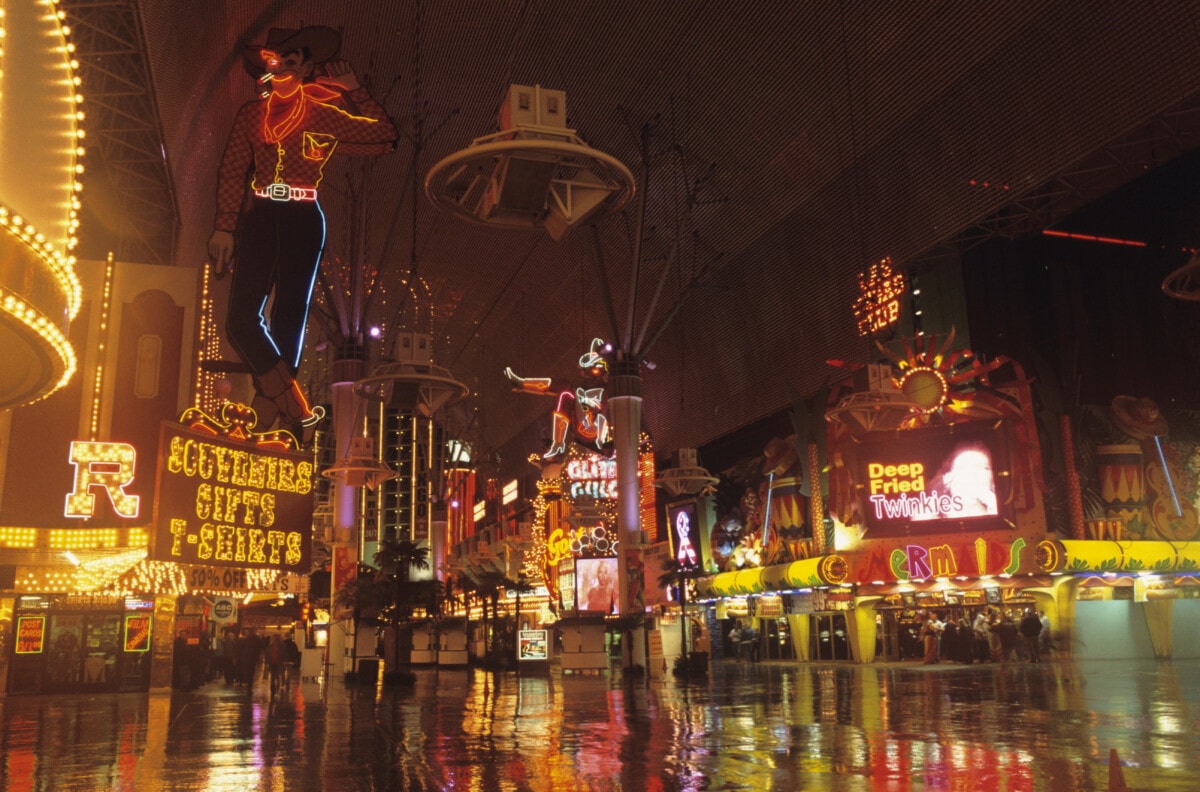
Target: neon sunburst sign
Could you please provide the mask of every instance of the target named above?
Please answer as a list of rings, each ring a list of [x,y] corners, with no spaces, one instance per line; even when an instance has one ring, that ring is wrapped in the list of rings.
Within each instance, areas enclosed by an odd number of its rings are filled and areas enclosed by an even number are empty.
[[[902,429],[930,424],[938,415],[950,424],[956,419],[993,418],[1020,411],[1016,400],[1004,392],[988,386],[987,379],[989,374],[1009,362],[1007,357],[999,356],[985,364],[969,349],[949,349],[955,340],[955,332],[952,328],[939,345],[936,334],[903,342],[903,354],[894,352],[877,341],[876,346],[891,360],[898,374],[893,378],[897,387],[914,406],[914,413],[901,424]]]

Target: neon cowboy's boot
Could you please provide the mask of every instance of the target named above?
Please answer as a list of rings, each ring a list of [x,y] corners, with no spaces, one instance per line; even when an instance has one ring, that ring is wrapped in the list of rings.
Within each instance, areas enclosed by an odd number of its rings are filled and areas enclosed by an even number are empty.
[[[258,392],[271,401],[276,408],[282,428],[292,432],[302,444],[306,441],[304,430],[316,424],[324,415],[323,409],[312,409],[294,376],[283,361],[279,361],[271,370],[257,377]]]
[[[607,419],[604,413],[597,413],[596,418],[596,435],[595,444],[597,449],[603,450],[610,440],[610,431]]]
[[[260,433],[268,431],[275,425],[279,415],[279,409],[274,400],[258,391],[253,398],[251,406],[256,415],[256,422],[252,430]]]
[[[546,459],[550,459],[558,456],[564,453],[566,449],[566,439],[568,431],[570,427],[570,421],[567,415],[559,410],[552,413],[552,430],[553,434],[550,449],[542,457]]]

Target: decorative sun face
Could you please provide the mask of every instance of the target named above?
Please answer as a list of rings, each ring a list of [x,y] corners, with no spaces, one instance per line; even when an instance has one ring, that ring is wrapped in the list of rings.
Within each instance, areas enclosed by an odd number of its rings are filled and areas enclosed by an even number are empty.
[[[940,420],[951,423],[957,419],[994,418],[1018,408],[1013,398],[987,384],[988,375],[1004,364],[1006,359],[1000,358],[984,363],[969,349],[950,349],[955,337],[953,328],[939,345],[937,336],[917,337],[912,344],[905,340],[903,354],[891,351],[877,341],[876,346],[889,358],[899,373],[895,381],[897,386],[915,407],[915,413],[902,424],[902,428],[912,428]]]
[[[899,389],[924,413],[929,413],[942,407],[946,402],[949,392],[949,387],[945,376],[938,370],[925,366],[916,366],[906,370],[899,380]]]

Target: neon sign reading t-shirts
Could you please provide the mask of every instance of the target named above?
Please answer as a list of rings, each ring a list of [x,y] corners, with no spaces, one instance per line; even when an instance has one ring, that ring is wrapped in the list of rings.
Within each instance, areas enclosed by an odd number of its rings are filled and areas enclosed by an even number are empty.
[[[1002,499],[997,492],[998,486],[1008,482],[1005,430],[988,424],[983,426],[957,426],[952,429],[914,430],[889,436],[888,440],[863,444],[856,467],[860,473],[857,484],[869,537],[885,536],[912,528],[915,523],[930,523],[929,530],[937,530],[938,522],[997,518],[1002,516]]]

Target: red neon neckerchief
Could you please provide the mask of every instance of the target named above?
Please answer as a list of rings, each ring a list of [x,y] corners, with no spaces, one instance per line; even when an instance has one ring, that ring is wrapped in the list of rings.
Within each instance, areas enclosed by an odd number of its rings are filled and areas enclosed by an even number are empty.
[[[301,83],[298,88],[286,94],[273,90],[266,99],[267,105],[262,131],[264,140],[271,143],[277,143],[294,131],[307,115],[308,101],[325,102],[337,97],[339,93],[316,83]]]

